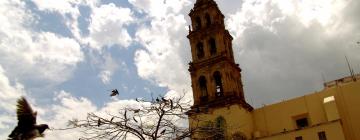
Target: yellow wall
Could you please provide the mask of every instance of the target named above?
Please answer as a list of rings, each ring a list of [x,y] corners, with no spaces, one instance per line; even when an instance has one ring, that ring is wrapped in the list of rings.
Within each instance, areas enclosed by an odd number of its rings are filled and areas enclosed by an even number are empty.
[[[340,116],[341,119],[343,123],[344,131],[345,135],[348,140],[360,140],[360,81],[355,82],[347,84],[333,88],[327,89],[331,91],[336,91],[335,99],[337,104]]]
[[[357,81],[328,88],[316,93],[311,94],[285,101],[262,107],[249,112],[241,107],[236,105],[214,109],[209,109],[209,114],[201,114],[195,115],[205,120],[214,121],[219,116],[223,116],[228,124],[228,128],[227,135],[230,136],[236,132],[243,132],[247,137],[249,139],[259,133],[259,139],[264,140],[294,140],[296,136],[303,136],[303,139],[314,140],[318,139],[317,133],[325,130],[328,140],[360,140],[360,81]],[[308,116],[309,127],[298,129],[295,120],[299,117]],[[334,101],[324,102],[324,98],[330,97],[334,96]]]
[[[227,137],[230,138],[230,136],[237,132],[240,132],[246,135],[247,138],[250,139],[252,135],[253,129],[253,125],[252,113],[244,109],[238,105],[232,105],[228,107],[225,107],[209,110],[208,114],[204,114],[204,113],[196,115],[198,116],[196,117],[202,121],[200,122],[214,121],[217,117],[221,116],[226,120],[227,130]],[[192,122],[192,126],[194,126],[193,122],[190,121],[191,124]],[[203,122],[200,126],[205,124]]]
[[[295,119],[299,116],[308,116],[309,124],[311,126],[315,126],[335,120],[340,120],[344,124],[339,126],[342,130],[347,140],[360,140],[360,81],[339,85],[331,88],[327,88],[319,92],[285,101],[255,109],[253,112],[254,124],[254,131],[260,132],[260,136],[268,136],[280,133],[285,130],[290,131],[297,129]],[[324,103],[324,98],[335,96],[335,101]],[[294,134],[300,133],[304,133],[306,132],[295,131]]]
[[[257,140],[295,140],[295,137],[302,136],[303,140],[318,140],[318,132],[325,131],[327,140],[345,140],[345,138],[341,128],[342,128],[341,125],[340,121],[334,121],[336,122],[332,122],[318,126],[306,128],[301,130],[289,132],[282,133],[280,134],[269,136],[264,138],[260,138]]]
[[[327,122],[325,111],[323,105],[323,98],[331,95],[328,92],[323,94],[313,94],[286,101],[275,104],[262,107],[253,111],[255,126],[255,131],[260,131],[261,135],[267,135],[282,132],[286,129],[287,130],[293,130],[297,128],[295,121],[296,118],[300,116],[308,116],[309,125],[314,125],[322,123]]]

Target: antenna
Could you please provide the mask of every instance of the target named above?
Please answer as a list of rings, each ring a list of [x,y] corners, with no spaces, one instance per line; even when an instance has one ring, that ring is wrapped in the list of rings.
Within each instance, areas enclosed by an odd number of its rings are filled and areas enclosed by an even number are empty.
[[[324,74],[325,73],[321,73],[322,78],[324,87],[326,87],[326,80]]]
[[[348,59],[346,55],[345,56],[345,60],[346,58],[347,64],[349,69],[350,75],[353,79],[355,82],[356,80],[354,74],[354,73],[353,69],[352,69]]]

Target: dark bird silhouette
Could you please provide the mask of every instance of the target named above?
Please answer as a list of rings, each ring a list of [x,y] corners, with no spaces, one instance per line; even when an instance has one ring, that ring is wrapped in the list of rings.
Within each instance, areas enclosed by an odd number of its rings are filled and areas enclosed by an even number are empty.
[[[360,41],[358,41],[357,44],[360,44]]]
[[[110,96],[114,96],[119,95],[119,93],[117,89],[113,89],[111,92]]]
[[[101,125],[101,121],[102,120],[98,119],[97,124],[98,127],[102,126]]]
[[[49,125],[45,124],[36,125],[36,120],[37,112],[34,112],[31,107],[27,101],[24,97],[21,97],[17,102],[17,111],[18,124],[8,137],[9,137],[9,140],[32,140],[38,137],[44,137],[43,132],[47,129],[49,129]]]
[[[157,98],[156,97],[156,102],[160,102],[161,101]]]
[[[140,111],[140,109],[136,109],[135,111],[134,109],[134,113],[139,113]]]
[[[165,128],[164,130],[159,133],[162,135],[164,135],[166,130]]]

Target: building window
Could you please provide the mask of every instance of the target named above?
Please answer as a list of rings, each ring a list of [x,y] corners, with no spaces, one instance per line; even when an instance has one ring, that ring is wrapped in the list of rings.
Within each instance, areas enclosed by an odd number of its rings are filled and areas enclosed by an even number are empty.
[[[210,26],[211,24],[211,19],[209,14],[207,13],[205,16],[206,22],[206,26]]]
[[[200,17],[196,17],[195,22],[195,28],[196,30],[201,28],[201,21]]]
[[[295,140],[303,140],[302,136],[297,136],[299,137],[295,137]]]
[[[246,136],[242,133],[240,132],[236,132],[236,133],[232,135],[232,140],[247,140]]]
[[[307,117],[303,118],[301,118],[296,120],[297,129],[298,127],[299,129],[302,128],[308,127],[309,125]]]
[[[320,131],[322,132],[318,132],[318,134],[319,140],[327,140],[326,135],[324,131]]]
[[[219,71],[216,71],[213,76],[215,81],[216,92],[215,93],[217,94],[214,94],[218,97],[223,96],[223,89],[221,75]]]
[[[197,57],[200,59],[204,57],[204,48],[202,43],[201,42],[197,44]]]
[[[211,38],[209,41],[210,47],[210,54],[212,55],[216,54],[217,50],[216,46],[216,42],[215,39]]]
[[[207,83],[206,78],[203,76],[202,75],[199,79],[199,83],[201,95],[200,100],[202,102],[206,102],[208,98]]]
[[[226,132],[225,134],[226,126],[226,120],[221,116],[220,116],[216,118],[215,122],[216,122],[215,124],[215,128],[213,134],[215,134],[214,138],[217,140],[225,140],[225,136]]]

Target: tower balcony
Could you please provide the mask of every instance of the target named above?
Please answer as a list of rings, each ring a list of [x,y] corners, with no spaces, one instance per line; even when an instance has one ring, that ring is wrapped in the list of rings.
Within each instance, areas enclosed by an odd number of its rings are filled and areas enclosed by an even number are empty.
[[[209,36],[207,35],[212,34],[216,31],[223,30],[225,30],[225,25],[221,23],[214,23],[208,26],[203,27],[199,29],[191,29],[189,26],[189,35],[186,37],[190,38],[194,36]]]
[[[237,96],[233,93],[225,92],[224,94],[225,96],[216,97],[215,99],[206,99],[209,101],[205,102],[200,102],[200,104],[196,104],[191,107],[191,110],[190,110],[186,113],[190,115],[192,114],[203,113],[208,113],[209,109],[212,108],[217,108],[226,107],[235,104],[237,104],[241,106],[249,111],[253,111],[253,107],[249,104],[242,98],[238,96]]]

